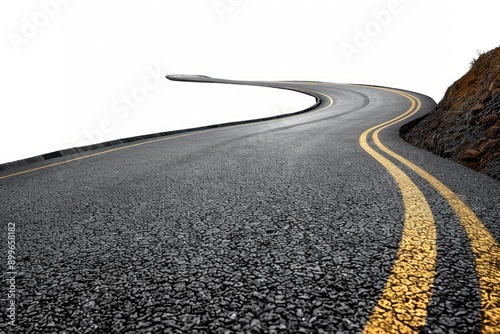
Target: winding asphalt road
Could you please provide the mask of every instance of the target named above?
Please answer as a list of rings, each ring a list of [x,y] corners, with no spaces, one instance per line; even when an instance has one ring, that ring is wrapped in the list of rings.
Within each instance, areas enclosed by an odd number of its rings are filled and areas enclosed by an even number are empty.
[[[85,155],[64,157],[0,173],[1,259],[7,258],[8,235],[15,235],[15,265],[8,267],[6,259],[0,265],[3,275],[1,333],[434,333],[500,333],[500,184],[493,179],[409,145],[397,136],[400,125],[433,109],[435,102],[420,94],[376,87],[311,82],[230,82],[296,89],[316,96],[322,101],[316,109],[291,117],[180,134],[94,151]],[[15,277],[15,323],[8,316],[10,277]],[[204,77],[172,75],[173,80],[228,82]]]

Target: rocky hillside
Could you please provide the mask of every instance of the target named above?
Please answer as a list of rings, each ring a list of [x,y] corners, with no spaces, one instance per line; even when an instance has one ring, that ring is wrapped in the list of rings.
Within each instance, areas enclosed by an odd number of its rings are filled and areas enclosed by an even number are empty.
[[[424,118],[413,127],[403,127],[401,133],[403,138],[416,146],[427,149],[441,156],[454,160],[475,170],[486,174],[495,179],[500,180],[500,47],[499,47],[481,55],[471,63],[471,69],[461,78],[448,88],[447,92],[434,111]]]

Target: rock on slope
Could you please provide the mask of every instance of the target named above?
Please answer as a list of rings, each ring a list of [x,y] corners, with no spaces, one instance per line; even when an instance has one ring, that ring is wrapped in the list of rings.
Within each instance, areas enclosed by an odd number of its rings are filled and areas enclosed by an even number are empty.
[[[454,160],[475,170],[486,174],[495,179],[500,180],[500,47],[478,56],[473,62],[470,71],[449,87],[444,97],[434,110],[411,128],[403,127],[401,132],[403,138],[416,146],[427,149],[441,156]]]

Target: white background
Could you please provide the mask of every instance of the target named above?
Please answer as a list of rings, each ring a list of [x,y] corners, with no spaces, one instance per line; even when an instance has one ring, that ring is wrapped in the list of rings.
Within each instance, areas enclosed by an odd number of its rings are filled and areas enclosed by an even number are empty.
[[[467,71],[478,50],[486,51],[498,46],[498,1],[476,1],[318,0],[5,0],[0,3],[0,86],[3,93],[0,100],[0,163],[19,159],[64,148],[129,136],[286,112],[307,107],[313,101],[295,93],[256,88],[176,83],[154,79],[150,72],[200,74],[231,79],[270,80],[315,80],[337,82],[378,84],[421,92],[439,101],[447,87]],[[123,96],[134,95],[137,99],[126,104]]]

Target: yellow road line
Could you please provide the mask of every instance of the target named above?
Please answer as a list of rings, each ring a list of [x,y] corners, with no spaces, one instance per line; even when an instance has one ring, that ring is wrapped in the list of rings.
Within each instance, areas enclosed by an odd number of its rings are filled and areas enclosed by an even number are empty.
[[[359,141],[361,147],[387,169],[396,182],[400,190],[404,206],[405,216],[403,233],[395,263],[378,302],[365,328],[364,333],[416,333],[420,327],[425,325],[427,314],[427,307],[431,298],[431,290],[435,274],[435,266],[437,254],[436,245],[436,229],[432,212],[422,192],[408,176],[393,163],[370,147],[367,140],[368,134],[372,131],[381,127],[388,126],[404,117],[409,117],[418,110],[413,101],[410,109],[402,115],[367,130],[360,136]]]
[[[321,95],[325,97],[329,101],[328,105],[322,108],[309,112],[308,114],[316,113],[324,110],[329,108],[333,105],[334,101],[333,100],[329,95],[319,92],[311,90],[302,90],[304,91],[315,94]]]
[[[383,151],[407,166],[419,175],[429,183],[444,197],[459,219],[469,239],[475,258],[476,271],[478,275],[481,295],[481,332],[487,334],[500,333],[500,245],[472,210],[450,189],[429,173],[413,163],[392,151],[382,144],[378,136],[380,129],[373,134],[374,143]],[[416,97],[412,95],[392,90],[386,90],[393,93],[398,94],[407,98],[413,103],[414,100],[421,104],[420,100]]]
[[[150,140],[134,144],[119,147],[75,158],[30,169],[2,176],[0,176],[0,180],[9,178],[33,172],[62,165],[81,160],[105,154],[126,149],[144,145],[159,142],[173,139],[183,137],[190,136],[203,133],[207,133],[224,129],[223,127],[219,128],[204,130],[182,134],[173,136],[169,136],[157,139]],[[318,92],[309,90],[309,92],[321,95],[327,98],[329,101],[328,105],[319,109],[311,111],[310,113],[314,113],[322,111],[332,106],[333,104],[333,99],[329,96],[325,94]],[[231,126],[233,128],[254,125],[257,123],[249,123],[245,124]],[[295,90],[293,87],[289,89]]]
[[[0,176],[0,180],[24,174],[57,166],[77,161],[97,156],[117,151],[148,144],[171,139],[202,133],[209,132],[217,129],[208,130],[190,133],[169,137],[162,138],[134,144],[124,146],[95,153],[70,159],[63,161],[43,166],[38,167],[15,173],[9,174],[4,176]]]

